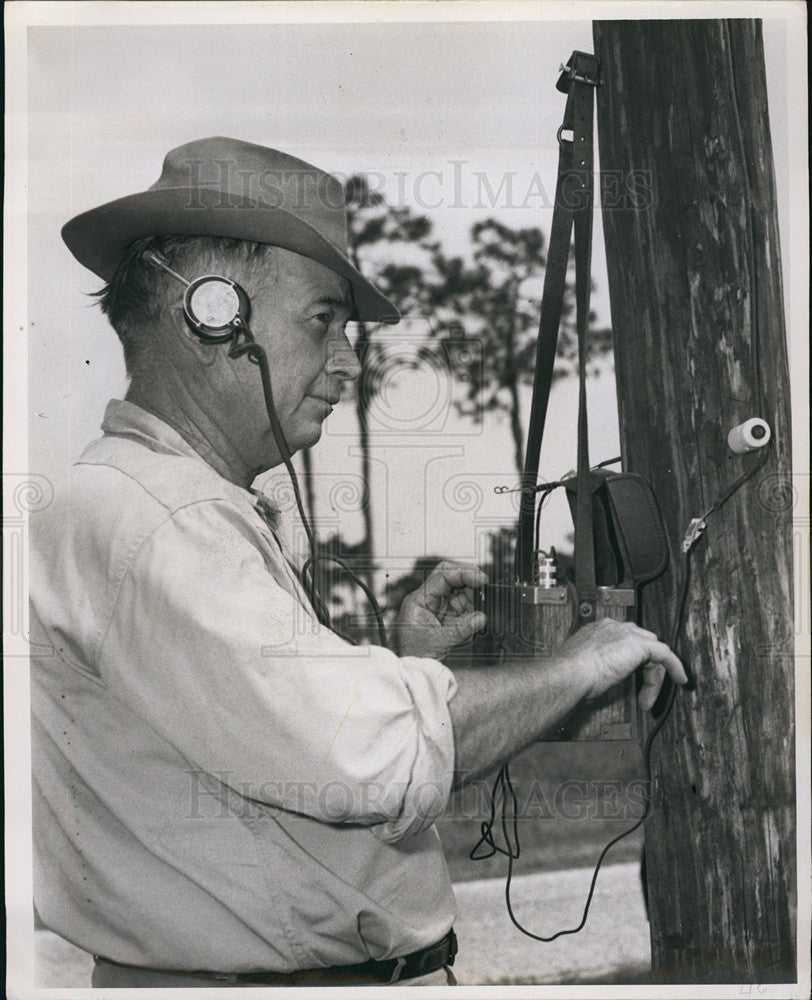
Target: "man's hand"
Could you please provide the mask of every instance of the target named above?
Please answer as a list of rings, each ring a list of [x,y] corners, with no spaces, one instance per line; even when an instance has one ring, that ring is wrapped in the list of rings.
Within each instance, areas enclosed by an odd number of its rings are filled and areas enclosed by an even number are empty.
[[[588,689],[587,698],[594,699],[622,680],[639,667],[643,666],[643,683],[638,696],[639,705],[644,710],[651,709],[661,688],[666,670],[677,685],[686,683],[687,677],[681,662],[665,643],[659,641],[656,635],[630,622],[620,622],[611,618],[605,618],[582,627],[558,649],[555,656],[572,661],[585,677]]]
[[[671,650],[652,633],[633,624],[606,618],[582,627],[559,647],[551,657],[524,657],[484,670],[477,667],[454,669],[457,690],[449,704],[455,743],[456,785],[474,780],[494,770],[554,727],[584,700],[596,698],[641,666],[644,678],[638,701],[644,710],[650,709],[658,695],[666,670],[677,684],[684,684],[687,679],[681,663]]]
[[[485,574],[472,565],[457,562],[445,561],[438,564],[422,585],[404,599],[395,622],[394,631],[395,650],[401,655],[413,655],[440,659],[453,647],[465,641],[485,626],[486,618],[483,613],[473,611],[473,589],[483,586],[487,579]]]

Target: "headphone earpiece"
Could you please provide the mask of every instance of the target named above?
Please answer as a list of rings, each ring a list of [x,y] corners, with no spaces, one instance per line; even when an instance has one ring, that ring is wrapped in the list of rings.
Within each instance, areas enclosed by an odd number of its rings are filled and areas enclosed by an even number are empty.
[[[232,339],[237,329],[246,329],[250,315],[250,300],[241,286],[229,279],[218,275],[204,275],[191,282],[170,267],[164,256],[152,249],[143,250],[142,257],[152,266],[171,275],[186,286],[183,302],[184,317],[191,330],[201,341],[213,344],[226,342]]]
[[[250,317],[250,302],[244,290],[238,284],[222,276],[208,275],[197,278],[187,285],[183,305],[185,318],[192,331],[203,341],[209,343],[222,343],[232,339],[236,327],[245,327]]]

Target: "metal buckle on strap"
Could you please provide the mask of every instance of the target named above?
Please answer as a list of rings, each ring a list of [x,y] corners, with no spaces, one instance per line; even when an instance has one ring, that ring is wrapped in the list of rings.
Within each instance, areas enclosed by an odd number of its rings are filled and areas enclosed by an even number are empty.
[[[564,142],[572,144],[574,141],[574,131],[571,125],[566,124],[562,124],[557,131],[556,139],[559,145],[562,145]],[[565,139],[563,136],[564,131],[572,133],[572,138]]]
[[[453,928],[449,932],[449,953],[445,965],[453,966],[456,955],[458,951],[458,941]]]
[[[404,974],[404,970],[409,979],[434,972],[445,965],[452,965],[457,951],[457,939],[452,928],[443,939],[432,945],[404,957],[399,957],[394,960],[396,964],[388,981],[390,985],[398,982]]]
[[[568,94],[571,82],[575,81],[587,84],[594,87],[600,86],[599,71],[599,60],[595,55],[575,50],[567,64],[561,64],[559,68],[561,74],[556,84],[556,88],[561,92]]]
[[[389,982],[390,984],[394,984],[399,980],[402,970],[406,964],[406,958],[400,957],[396,959],[396,964]]]

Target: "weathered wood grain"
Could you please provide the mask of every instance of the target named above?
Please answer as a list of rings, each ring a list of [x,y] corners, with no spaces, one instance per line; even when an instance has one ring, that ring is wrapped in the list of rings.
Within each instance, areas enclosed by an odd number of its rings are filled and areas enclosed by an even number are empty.
[[[596,21],[593,32],[604,79],[597,96],[603,206],[624,466],[651,479],[669,532],[671,570],[643,593],[644,624],[667,636],[674,614],[683,560],[679,546],[686,528],[755,458],[730,454],[725,442],[728,430],[753,414],[770,422],[774,438],[767,464],[710,521],[694,552],[685,621],[678,649],[692,676],[691,690],[681,691],[653,752],[656,809],[647,823],[646,844],[654,973],[662,981],[764,983],[795,979],[795,837],[792,535],[788,373],[775,193],[760,23],[752,21]]]

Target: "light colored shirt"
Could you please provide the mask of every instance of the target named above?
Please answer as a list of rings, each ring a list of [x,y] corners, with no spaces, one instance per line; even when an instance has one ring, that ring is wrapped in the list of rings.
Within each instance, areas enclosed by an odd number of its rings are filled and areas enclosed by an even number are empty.
[[[454,749],[448,702],[456,689],[452,673],[436,660],[397,656],[382,646],[353,646],[318,622],[268,520],[259,515],[254,495],[222,478],[169,426],[130,402],[109,403],[99,439],[85,450],[61,496],[31,521],[32,675],[35,901],[45,925],[82,948],[120,962],[155,967],[235,971],[290,970],[396,957],[433,943],[447,933],[455,915],[452,889],[434,821],[446,805],[452,781]]]

